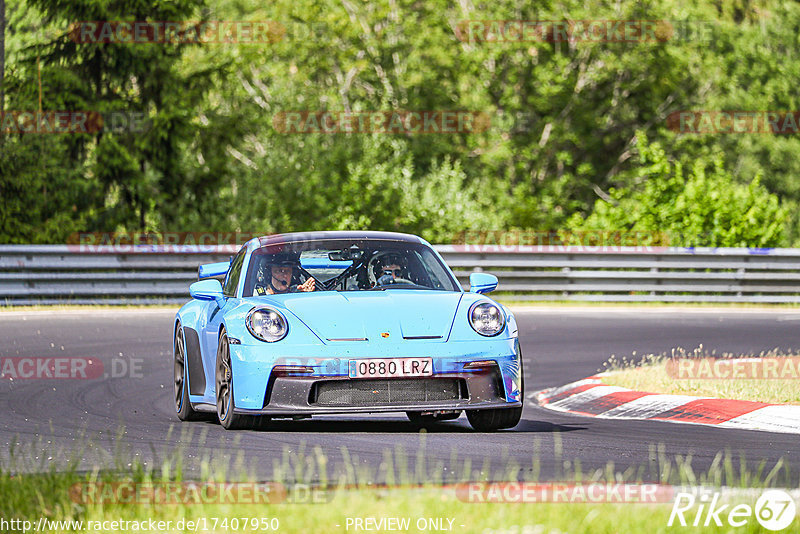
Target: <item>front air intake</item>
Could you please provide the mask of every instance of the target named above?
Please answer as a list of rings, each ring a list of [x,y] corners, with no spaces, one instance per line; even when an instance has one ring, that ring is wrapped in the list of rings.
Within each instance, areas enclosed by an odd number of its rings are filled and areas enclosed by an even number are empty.
[[[461,400],[466,389],[461,383],[462,379],[423,378],[425,379],[388,379],[342,380],[317,382],[312,389],[309,402],[320,406],[355,406],[362,407],[373,406],[422,404],[434,402]]]

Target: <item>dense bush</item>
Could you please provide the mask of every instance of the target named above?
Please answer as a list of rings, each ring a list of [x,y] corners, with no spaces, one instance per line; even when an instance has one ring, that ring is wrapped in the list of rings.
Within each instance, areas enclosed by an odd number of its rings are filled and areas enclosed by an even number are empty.
[[[570,222],[574,230],[628,231],[637,236],[647,237],[662,244],[677,246],[700,246],[769,247],[782,245],[787,212],[780,204],[778,198],[763,187],[757,175],[749,184],[736,183],[719,158],[708,161],[700,157],[688,167],[669,159],[661,146],[656,143],[650,144],[642,133],[637,139],[638,160],[624,176],[630,183],[637,184],[629,188],[611,189],[608,200],[597,200],[590,216],[585,219],[576,214]]]

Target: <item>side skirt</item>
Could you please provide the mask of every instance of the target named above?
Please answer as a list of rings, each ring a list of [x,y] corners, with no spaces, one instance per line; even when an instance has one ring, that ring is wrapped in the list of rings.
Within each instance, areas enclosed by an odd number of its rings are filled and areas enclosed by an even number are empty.
[[[189,393],[192,395],[204,395],[206,387],[206,379],[202,363],[199,338],[197,331],[191,328],[183,326],[186,350],[187,372],[189,379]]]

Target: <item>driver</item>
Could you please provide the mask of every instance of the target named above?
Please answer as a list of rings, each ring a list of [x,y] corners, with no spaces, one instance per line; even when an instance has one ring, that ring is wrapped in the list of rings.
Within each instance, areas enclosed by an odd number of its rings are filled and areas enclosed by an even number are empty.
[[[295,285],[291,284],[295,269],[299,264],[299,256],[288,253],[276,253],[268,260],[263,264],[259,270],[255,288],[256,295],[265,295],[280,294],[299,291],[300,292],[309,292],[315,290],[315,278],[308,278],[303,284]]]
[[[408,274],[407,263],[403,257],[397,253],[390,253],[381,257],[374,268],[375,279],[377,280],[377,285],[382,285],[391,284],[398,280],[407,281],[409,277]]]

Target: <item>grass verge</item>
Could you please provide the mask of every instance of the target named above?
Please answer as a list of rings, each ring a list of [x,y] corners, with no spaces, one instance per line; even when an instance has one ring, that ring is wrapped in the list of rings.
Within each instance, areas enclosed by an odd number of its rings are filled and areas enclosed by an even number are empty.
[[[127,460],[131,457],[124,453],[90,471],[78,471],[80,455],[74,455],[67,465],[32,473],[29,455],[17,448],[0,467],[0,530],[10,532],[138,532],[340,532],[389,531],[378,527],[365,528],[367,518],[407,520],[405,532],[445,532],[527,534],[646,532],[650,534],[676,531],[668,525],[677,491],[694,491],[721,495],[722,502],[753,507],[764,488],[786,487],[794,478],[783,459],[771,466],[762,461],[755,469],[740,469],[744,459],[720,453],[707,471],[693,470],[691,456],[668,459],[662,447],[652,446],[650,471],[616,471],[612,464],[596,471],[582,472],[577,461],[565,462],[562,483],[599,485],[630,484],[656,484],[670,487],[669,498],[653,502],[587,502],[574,497],[558,502],[472,502],[457,490],[460,483],[478,480],[525,480],[536,482],[539,458],[534,456],[527,477],[520,477],[520,466],[508,464],[492,474],[486,467],[472,470],[467,461],[452,461],[462,469],[448,471],[420,456],[414,466],[400,449],[384,451],[381,468],[385,485],[376,486],[374,477],[362,469],[362,462],[342,447],[343,472],[330,472],[331,461],[319,448],[284,451],[281,458],[271,458],[274,468],[271,480],[289,490],[285,499],[258,501],[251,493],[232,492],[233,499],[206,493],[172,492],[177,498],[156,500],[152,491],[134,492],[117,488],[165,486],[195,487],[199,481],[186,481],[182,475],[183,454],[179,446],[153,466]],[[200,484],[253,483],[244,465],[205,461]],[[698,508],[685,513],[691,532],[730,532],[732,527],[703,526],[704,516],[697,527],[690,525]],[[764,531],[753,516],[735,532],[747,533]],[[800,519],[795,519],[788,531],[800,528]],[[795,488],[789,490],[797,502],[800,492]],[[559,435],[555,434],[556,450],[561,450]],[[357,528],[356,519],[361,519],[363,527]]]
[[[800,376],[798,372],[796,356],[774,352],[767,352],[756,355],[743,355],[725,354],[718,356],[704,352],[702,347],[693,351],[675,350],[670,354],[648,355],[639,360],[618,359],[612,356],[604,365],[606,372],[602,380],[605,384],[645,392],[742,400],[779,404],[800,404]],[[750,371],[755,363],[757,369],[761,369],[767,360],[773,360],[776,372],[771,375],[767,373],[746,378],[735,378],[741,376],[753,375]],[[678,372],[681,362],[687,362],[688,372]]]
[[[43,477],[29,476],[0,480],[3,495],[22,495],[28,500],[17,508],[3,514],[5,518],[22,518],[32,526],[31,532],[134,532],[139,531],[176,532],[286,532],[290,533],[363,531],[371,528],[358,529],[356,520],[396,518],[401,527],[405,520],[406,532],[445,531],[470,533],[549,534],[590,532],[600,534],[645,532],[649,534],[672,532],[678,527],[668,527],[672,505],[668,503],[656,504],[510,503],[472,503],[460,501],[448,488],[349,489],[337,491],[333,499],[323,504],[138,505],[110,504],[83,507],[64,500],[63,496],[79,477],[62,474]],[[745,527],[736,529],[737,533],[764,532],[752,517]],[[725,532],[731,530],[712,526],[688,527],[692,532]],[[754,507],[755,498],[731,498],[736,504],[747,503]],[[50,516],[43,529],[40,517]],[[794,519],[793,528],[800,526],[800,521]],[[373,528],[377,531],[395,530]]]

